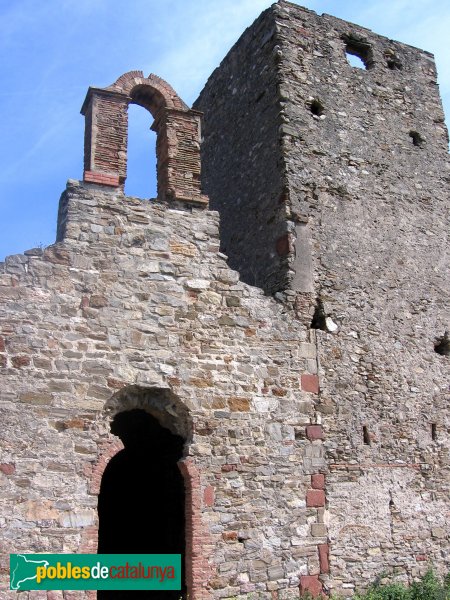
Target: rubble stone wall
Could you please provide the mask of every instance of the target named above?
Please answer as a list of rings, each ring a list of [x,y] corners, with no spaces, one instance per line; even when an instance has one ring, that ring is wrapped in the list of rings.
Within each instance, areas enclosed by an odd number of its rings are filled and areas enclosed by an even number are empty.
[[[380,37],[363,28],[326,16],[321,17],[287,3],[278,14],[280,45],[283,55],[279,65],[289,98],[285,113],[294,132],[285,141],[289,198],[294,211],[307,216],[312,238],[315,289],[326,315],[339,327],[334,333],[317,330],[321,381],[320,411],[324,416],[328,468],[327,483],[331,576],[327,584],[347,592],[370,581],[383,572],[396,573],[403,579],[421,574],[431,564],[443,572],[448,571],[448,500],[450,487],[449,450],[449,357],[434,352],[435,344],[449,326],[450,278],[448,137],[437,87],[433,58],[429,53]],[[345,57],[351,40],[367,64],[367,69],[351,67]],[[322,116],[311,113],[313,98],[321,104]]]
[[[250,84],[247,75],[254,65],[240,66],[252,55],[256,71],[262,38],[271,33],[278,60],[267,60],[267,78],[278,83],[278,149],[277,170],[283,182],[289,268],[294,272],[284,293],[287,299],[294,294],[315,329],[319,356],[320,390],[316,410],[322,415],[327,464],[324,544],[329,544],[329,575],[322,572],[321,579],[327,588],[348,596],[384,572],[407,580],[422,574],[431,564],[442,572],[448,571],[449,415],[449,357],[435,352],[435,345],[449,327],[449,178],[448,141],[433,58],[429,53],[376,35],[367,29],[283,1],[271,8],[262,25],[258,22],[241,37],[200,95],[198,106],[213,116],[204,123],[205,179],[214,206],[216,184],[213,157],[206,150],[214,139],[215,153],[225,163],[236,159],[223,139],[235,121],[232,88],[246,89],[248,98],[260,88]],[[310,264],[314,305],[305,300],[304,278],[295,271],[300,262],[300,270]],[[255,223],[250,212],[234,207],[241,231],[253,232]],[[253,130],[235,127],[235,148],[244,147]],[[258,191],[248,201],[275,205],[269,189],[262,200]],[[366,68],[351,67],[346,54],[359,55]],[[265,124],[269,114],[254,106],[254,120]],[[224,217],[230,209],[225,201],[216,206]],[[274,239],[267,228],[264,235],[269,242]],[[228,229],[225,217],[221,228]]]
[[[101,162],[109,152],[100,142],[112,139],[113,172],[106,163],[82,182],[70,180],[59,205],[57,244],[10,257],[0,264],[0,448],[2,551],[0,573],[6,590],[9,552],[95,552],[97,539],[97,496],[105,465],[122,447],[108,429],[113,414],[142,407],[186,441],[181,467],[186,487],[186,578],[190,598],[254,598],[287,600],[305,592],[335,592],[348,597],[381,575],[411,581],[432,566],[441,573],[448,570],[449,425],[449,340],[449,259],[448,142],[432,55],[329,16],[321,16],[283,0],[267,11],[247,30],[209,80],[192,112],[164,81],[131,71],[105,90],[93,89],[87,99],[120,94],[123,106],[131,100],[154,110],[160,131],[159,200],[145,201],[123,195],[125,120],[120,120],[120,136],[95,138],[100,117],[87,109],[86,165],[101,146]],[[199,189],[199,110],[203,111],[203,190]],[[92,598],[92,594],[63,593],[45,600]],[[345,54],[360,56],[366,68],[351,67]],[[43,596],[23,593],[28,600]]]
[[[280,115],[278,74],[275,66],[279,58],[275,35],[274,13],[269,9],[247,30],[208,80],[194,107],[203,112],[202,181],[204,192],[210,196],[211,207],[221,213],[221,249],[229,258],[230,266],[239,271],[243,281],[261,287],[269,293],[286,288],[289,276],[289,268],[286,257],[289,253],[282,168],[282,158],[279,140]]]
[[[183,468],[187,490],[188,547],[192,598],[223,597],[254,592],[271,599],[271,592],[279,589],[281,598],[297,597],[300,576],[319,567],[317,538],[311,533],[310,522],[320,522],[324,508],[306,505],[312,474],[324,471],[323,440],[313,438],[307,428],[315,423],[314,400],[317,396],[316,353],[309,333],[275,300],[265,297],[262,290],[242,283],[219,252],[218,213],[202,209],[178,210],[160,201],[147,202],[124,196],[119,190],[70,180],[60,202],[59,242],[47,248],[9,257],[1,264],[0,287],[1,432],[2,562],[9,552],[76,552],[96,549],[97,494],[104,467],[121,446],[108,430],[112,414],[136,406],[151,411],[187,438]],[[3,561],[2,570],[5,585],[9,566]]]

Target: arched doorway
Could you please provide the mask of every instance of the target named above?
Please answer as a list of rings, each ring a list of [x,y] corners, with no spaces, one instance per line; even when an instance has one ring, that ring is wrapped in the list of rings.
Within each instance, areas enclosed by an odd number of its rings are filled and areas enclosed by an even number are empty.
[[[185,550],[185,503],[184,480],[177,463],[181,458],[185,439],[162,426],[156,417],[139,408],[118,412],[111,423],[111,432],[120,438],[124,446],[109,462],[103,474],[98,503],[99,525],[98,552],[108,554],[181,554],[183,565]],[[98,598],[102,600],[128,598],[132,595],[150,599],[176,600],[180,599],[180,592],[142,591],[138,592],[98,591]]]

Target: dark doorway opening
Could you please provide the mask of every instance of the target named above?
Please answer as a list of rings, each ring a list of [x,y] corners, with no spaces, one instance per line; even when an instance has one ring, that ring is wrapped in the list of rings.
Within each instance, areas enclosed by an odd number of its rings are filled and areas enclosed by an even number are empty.
[[[98,502],[99,528],[98,553],[113,554],[181,554],[184,566],[185,538],[184,514],[185,502],[183,477],[177,465],[182,456],[184,439],[161,426],[157,419],[141,408],[119,413],[114,417],[110,431],[122,440],[124,448],[111,459],[103,474]],[[178,600],[186,591],[99,591],[97,597],[102,600],[119,600],[130,596],[149,599]]]

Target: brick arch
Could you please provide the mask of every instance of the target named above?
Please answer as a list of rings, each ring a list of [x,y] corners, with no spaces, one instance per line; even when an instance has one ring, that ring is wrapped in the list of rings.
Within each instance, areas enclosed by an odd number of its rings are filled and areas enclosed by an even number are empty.
[[[123,189],[126,178],[127,164],[128,104],[134,103],[144,107],[152,114],[154,121],[152,128],[157,134],[157,178],[158,200],[187,203],[205,208],[208,203],[207,197],[202,195],[200,185],[200,137],[201,113],[189,108],[167,82],[154,74],[144,77],[142,71],[131,71],[122,75],[111,85],[105,88],[90,87],[81,110],[85,118],[84,181]]]
[[[170,388],[151,387],[147,387],[135,385],[130,385],[123,388],[117,392],[106,402],[103,414],[103,419],[109,419],[121,412],[136,409],[140,409],[144,410],[156,418],[162,426],[168,429],[174,434],[179,435],[185,439],[188,445],[192,437],[192,418],[190,413],[186,406]]]
[[[130,71],[120,76],[114,84],[106,88],[120,92],[132,98],[135,103],[141,104],[137,99],[140,95],[135,92],[138,88],[142,91],[145,91],[150,96],[154,95],[155,99],[154,103],[150,102],[141,105],[148,109],[154,117],[156,112],[162,107],[176,109],[185,111],[189,111],[189,107],[185,104],[172,87],[165,80],[151,73],[146,79],[141,71]]]
[[[212,597],[207,586],[213,575],[213,568],[209,562],[211,554],[211,542],[209,534],[201,518],[204,507],[211,507],[211,486],[202,485],[201,474],[193,457],[189,456],[189,446],[194,425],[189,410],[171,390],[166,388],[148,388],[132,385],[123,388],[109,399],[99,417],[100,422],[108,421],[120,412],[137,408],[145,410],[157,418],[161,425],[186,439],[186,444],[183,458],[177,463],[184,480],[185,494],[185,539],[186,543],[185,562],[185,573],[188,597],[193,600],[206,600]],[[88,483],[88,491],[90,495],[98,496],[102,477],[108,462],[123,448],[123,444],[117,437],[110,434],[108,439],[99,445],[97,459],[94,464],[90,463],[84,468]],[[95,553],[97,549],[98,529],[98,519],[96,524],[85,528],[82,533],[80,552]]]

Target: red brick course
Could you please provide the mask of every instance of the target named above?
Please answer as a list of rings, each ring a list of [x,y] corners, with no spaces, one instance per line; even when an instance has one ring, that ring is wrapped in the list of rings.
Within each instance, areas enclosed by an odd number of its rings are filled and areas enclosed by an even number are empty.
[[[215,496],[214,489],[212,486],[207,486],[204,490],[204,492],[203,497],[205,506],[206,506],[210,507],[214,505],[215,500]]]
[[[325,491],[323,490],[311,489],[307,491],[306,504],[307,507],[321,507],[325,506]]]
[[[323,490],[325,487],[325,475],[320,473],[316,473],[318,474],[313,474],[311,477],[311,487],[314,489],[319,490]]]
[[[324,436],[323,433],[323,429],[321,425],[309,425],[307,426],[306,427],[306,432],[307,438],[311,441],[318,440],[322,440]]]
[[[0,466],[0,470],[3,474],[7,475],[11,475],[15,473],[15,464],[11,463],[1,463]]]
[[[203,526],[201,517],[202,505],[202,490],[199,472],[192,459],[188,458],[177,462],[184,479],[185,487],[185,518],[186,554],[185,561],[186,583],[189,598],[193,598],[201,600],[210,597],[206,587],[212,575],[212,570],[208,560],[210,553],[208,548],[211,544],[208,533]],[[203,502],[206,496],[210,497],[211,492],[215,493],[211,485],[204,489]]]
[[[101,185],[105,185],[114,187],[118,187],[120,184],[119,175],[108,175],[103,173],[91,171],[84,171],[84,181],[91,183],[96,183]]]
[[[309,374],[302,374],[301,377],[301,389],[306,392],[316,393],[315,394],[319,393],[319,381],[317,375]]]
[[[322,596],[323,591],[322,584],[319,580],[317,575],[313,576],[310,575],[306,576],[300,576],[300,595],[309,594],[313,597],[317,597]]]
[[[321,574],[325,574],[329,573],[329,544],[318,544],[319,559],[320,569]]]

